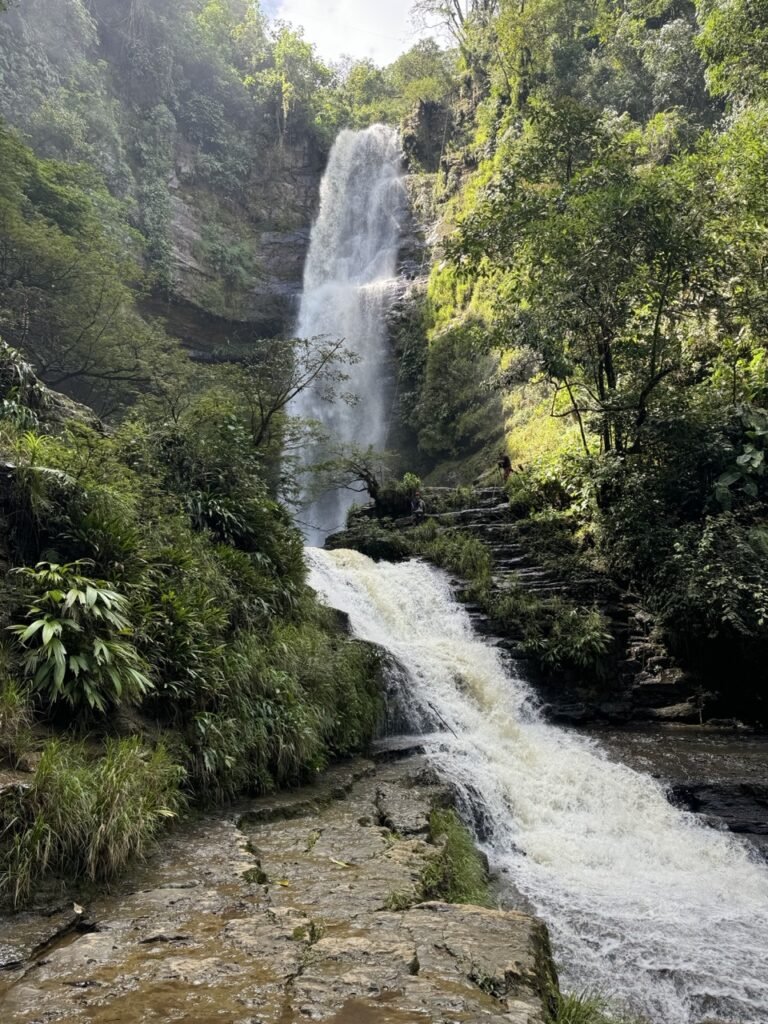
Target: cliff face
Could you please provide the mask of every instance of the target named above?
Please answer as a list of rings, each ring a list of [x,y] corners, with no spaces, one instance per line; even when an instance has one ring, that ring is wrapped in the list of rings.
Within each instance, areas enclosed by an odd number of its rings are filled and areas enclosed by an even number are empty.
[[[153,281],[144,311],[164,317],[171,331],[193,350],[208,352],[229,342],[290,332],[326,155],[326,145],[297,119],[290,131],[277,132],[266,104],[250,95],[244,82],[215,50],[204,50],[195,35],[194,5],[181,4],[186,17],[161,12],[164,39],[157,27],[141,21],[137,5],[116,6],[109,0],[29,0],[4,14],[0,50],[0,116],[21,131],[38,155],[96,167],[145,239],[146,264]],[[153,16],[165,6],[160,2],[152,8]]]
[[[171,330],[193,349],[205,352],[229,341],[245,341],[249,335],[268,337],[290,332],[297,308],[312,222],[316,212],[325,154],[306,137],[262,155],[254,164],[247,195],[231,201],[224,198],[212,187],[200,187],[194,172],[194,157],[185,146],[176,154],[174,169],[169,181],[170,209],[169,235],[172,284],[166,296],[155,300],[155,308],[165,316]],[[230,273],[221,256],[227,251],[241,254],[243,266]]]

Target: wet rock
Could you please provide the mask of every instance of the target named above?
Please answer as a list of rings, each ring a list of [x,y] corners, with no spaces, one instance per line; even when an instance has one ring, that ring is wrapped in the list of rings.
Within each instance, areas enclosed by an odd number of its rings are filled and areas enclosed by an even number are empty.
[[[664,722],[676,722],[694,724],[701,722],[702,714],[700,704],[691,700],[665,707],[648,709],[648,717]]]
[[[158,854],[112,893],[96,898],[89,911],[99,920],[100,931],[85,935],[74,932],[48,944],[43,959],[35,959],[39,945],[30,944],[22,955],[32,959],[0,978],[2,1024],[116,1021],[133,1024],[150,1020],[274,1024],[312,1020],[351,1024],[453,1020],[544,1024],[554,976],[544,926],[525,914],[428,903],[397,913],[389,909],[393,894],[417,894],[423,872],[439,853],[424,831],[433,801],[445,796],[419,757],[378,766],[361,761],[335,769],[315,787],[242,805],[235,811],[185,824],[172,833]],[[268,881],[256,886],[243,876],[258,868]],[[392,827],[379,824],[383,814]]]
[[[41,953],[57,940],[72,933],[82,923],[82,916],[71,908],[59,909],[46,914],[29,913],[0,918],[0,970],[13,970]]]
[[[424,754],[424,743],[421,736],[403,736],[387,737],[376,741],[371,752],[375,763],[396,761]]]
[[[392,831],[404,836],[426,835],[429,830],[429,814],[431,803],[427,791],[396,786],[385,786],[377,789],[376,802],[379,823]]]
[[[574,703],[570,704],[565,704],[545,705],[542,709],[545,714],[551,721],[561,724],[580,724],[594,719],[594,714],[591,708],[585,703]]]
[[[722,784],[698,784],[678,785],[671,788],[672,799],[680,806],[699,814],[724,822],[731,832],[762,836],[768,835],[768,784],[748,783],[735,783],[730,785]]]

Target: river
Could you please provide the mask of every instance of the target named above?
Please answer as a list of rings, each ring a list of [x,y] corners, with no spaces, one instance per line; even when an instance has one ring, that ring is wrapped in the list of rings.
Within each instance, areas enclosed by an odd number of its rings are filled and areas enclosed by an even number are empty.
[[[483,821],[480,839],[493,867],[530,901],[549,926],[565,987],[598,989],[657,1024],[690,1024],[709,1019],[748,1024],[764,1024],[768,1017],[768,868],[751,846],[735,836],[709,827],[697,816],[672,806],[660,781],[611,757],[597,742],[546,723],[536,712],[531,689],[505,666],[497,650],[474,635],[468,615],[454,599],[446,576],[424,563],[378,564],[355,552],[310,551],[311,583],[331,605],[347,613],[355,635],[386,648],[401,667],[398,698],[414,731],[423,731],[427,755],[440,776],[452,784],[470,820]]]

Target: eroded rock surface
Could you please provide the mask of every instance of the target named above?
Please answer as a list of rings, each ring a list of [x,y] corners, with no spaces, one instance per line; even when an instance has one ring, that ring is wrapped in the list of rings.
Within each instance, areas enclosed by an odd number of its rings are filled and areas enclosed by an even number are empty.
[[[9,968],[0,978],[0,1017],[4,1024],[48,1024],[52,1022],[231,1022],[235,1024],[282,1024],[315,1020],[344,1024],[475,1023],[497,1020],[523,1024],[545,1024],[556,983],[545,925],[518,912],[428,902],[397,912],[416,890],[423,870],[440,851],[427,838],[430,807],[447,799],[417,757],[378,766],[363,761],[331,771],[316,787],[245,805],[226,815],[207,818],[178,829],[153,860],[137,872],[120,892],[94,900],[84,915],[93,932],[76,931],[45,942],[38,928],[36,945],[7,960]],[[0,925],[0,945],[12,942],[16,918]]]

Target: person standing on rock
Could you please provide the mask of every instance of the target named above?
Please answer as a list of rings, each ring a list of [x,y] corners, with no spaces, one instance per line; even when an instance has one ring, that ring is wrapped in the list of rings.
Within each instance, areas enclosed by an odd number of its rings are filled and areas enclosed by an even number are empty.
[[[424,521],[426,514],[426,506],[423,498],[420,492],[416,491],[412,499],[411,505],[411,509],[414,525],[419,525]]]

